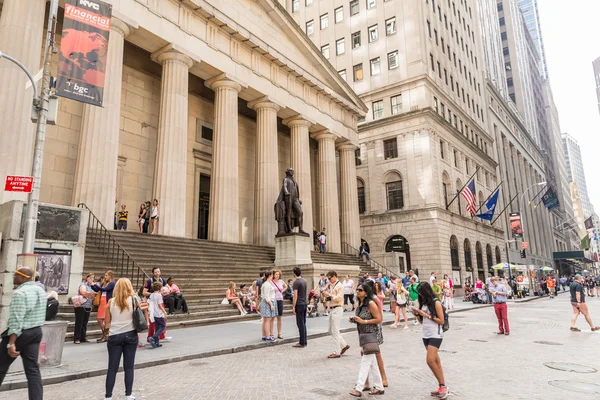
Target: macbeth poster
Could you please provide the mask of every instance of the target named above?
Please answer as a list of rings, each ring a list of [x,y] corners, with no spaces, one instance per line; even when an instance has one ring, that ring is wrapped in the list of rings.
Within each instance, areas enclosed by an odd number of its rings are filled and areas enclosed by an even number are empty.
[[[36,248],[34,253],[38,254],[37,267],[37,272],[39,275],[40,281],[44,286],[46,291],[54,290],[59,294],[68,294],[71,265],[71,250],[55,249],[48,249]]]
[[[102,107],[105,77],[112,6],[103,2],[94,0],[66,0],[64,10],[64,21],[60,46],[58,72],[56,95]]]

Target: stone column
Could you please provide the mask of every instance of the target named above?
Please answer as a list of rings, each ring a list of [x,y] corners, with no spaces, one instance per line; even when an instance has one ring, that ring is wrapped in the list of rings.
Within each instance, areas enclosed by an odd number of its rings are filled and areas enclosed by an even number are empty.
[[[25,83],[29,80],[24,72],[15,64],[6,60],[0,60],[0,179],[3,183],[7,175],[31,175],[32,169],[33,148],[35,137],[35,124],[30,121],[33,96],[32,88],[25,90]],[[32,0],[23,5],[23,0],[4,0],[0,22],[0,51],[20,61],[34,76],[41,67],[42,44],[44,33],[45,0]],[[26,200],[28,195],[21,193],[7,192],[0,190],[0,203],[12,200]]]
[[[209,207],[209,223],[208,240],[236,243],[240,242],[239,196],[238,145],[238,94],[241,89],[241,85],[218,75],[205,83],[215,92],[214,111],[214,127],[210,200]]]
[[[290,127],[291,131],[291,166],[295,172],[295,178],[299,187],[299,197],[302,202],[303,218],[303,230],[312,236],[313,220],[312,186],[311,177],[310,152],[309,140],[310,140],[309,128],[313,123],[298,116],[284,120],[284,123]]]
[[[277,113],[281,107],[265,98],[247,104],[257,112],[256,158],[254,220],[254,244],[264,246],[275,246],[274,236],[277,232],[277,224],[274,218],[274,210],[273,206],[278,196],[279,188],[279,177],[277,131]]]
[[[324,130],[314,135],[318,142],[319,185],[319,219],[321,223],[321,228],[325,227],[327,231],[327,251],[332,252],[339,253],[341,248],[340,236],[338,186],[337,181],[335,145],[335,140],[336,136],[327,130]]]
[[[84,202],[97,217],[108,229],[112,229],[115,209],[116,186],[118,162],[120,115],[121,103],[124,39],[130,32],[128,25],[116,18],[112,17],[104,87],[103,107],[85,104],[83,108],[77,160],[72,199],[73,206]]]
[[[348,244],[358,250],[361,241],[357,186],[356,167],[355,152],[358,147],[352,144],[348,143],[338,147],[340,155],[340,175],[341,191],[340,195],[341,213],[341,241]]]
[[[188,120],[188,80],[189,68],[194,64],[191,58],[175,50],[169,49],[153,56],[162,64],[161,95],[159,117],[159,125],[154,184],[154,197],[159,201],[160,209],[160,215],[158,227],[160,234],[172,236],[185,236],[186,206],[186,183]]]

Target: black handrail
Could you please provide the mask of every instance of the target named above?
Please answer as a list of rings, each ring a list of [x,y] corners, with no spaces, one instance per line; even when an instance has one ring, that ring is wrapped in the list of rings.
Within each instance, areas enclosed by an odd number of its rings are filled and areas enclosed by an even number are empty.
[[[376,261],[369,255],[369,261],[371,265],[376,267],[377,271],[389,277],[399,275],[393,272],[389,269]],[[343,250],[343,254],[349,254],[354,255],[362,259],[359,255],[359,250],[355,248],[346,242],[342,242]]]
[[[119,243],[102,223],[84,203],[80,203],[77,208],[84,208],[89,212],[88,227],[88,231],[87,240],[93,240],[101,249],[116,277],[125,277],[130,279],[135,290],[139,289],[150,276],[143,270],[140,263],[133,260],[131,256]]]

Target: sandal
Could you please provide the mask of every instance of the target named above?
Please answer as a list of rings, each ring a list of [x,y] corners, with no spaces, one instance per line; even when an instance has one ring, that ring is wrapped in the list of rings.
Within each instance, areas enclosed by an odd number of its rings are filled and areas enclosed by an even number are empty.
[[[283,340],[284,339],[282,335],[280,334],[278,334],[277,338]]]
[[[362,391],[364,392],[367,391],[367,392],[372,390],[372,388],[370,387],[364,387]]]
[[[570,330],[573,331],[577,332],[581,332],[581,330],[579,328],[575,327],[570,327]]]
[[[600,327],[596,326],[590,330],[592,331],[596,331],[600,330]]]
[[[77,340],[76,341],[75,339],[74,344],[81,344],[81,341]]]
[[[342,357],[338,354],[335,354],[333,353],[328,356],[329,359],[339,358]]]
[[[374,389],[373,391],[369,392],[369,395],[382,395],[386,392],[384,390]]]
[[[362,393],[356,390],[352,390],[354,391],[349,392],[349,394],[355,397],[362,397]]]

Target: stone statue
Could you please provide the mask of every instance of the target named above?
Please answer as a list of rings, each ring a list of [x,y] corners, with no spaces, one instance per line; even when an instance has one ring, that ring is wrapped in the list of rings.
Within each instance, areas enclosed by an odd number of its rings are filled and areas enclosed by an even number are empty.
[[[308,235],[302,228],[303,214],[300,198],[298,185],[293,177],[294,173],[293,167],[286,170],[286,176],[283,181],[283,185],[274,207],[275,217],[278,223],[278,231],[276,236],[280,236],[292,233],[295,227],[299,227],[299,234]]]

